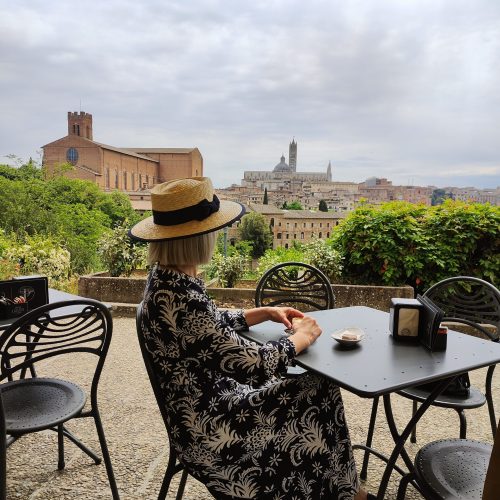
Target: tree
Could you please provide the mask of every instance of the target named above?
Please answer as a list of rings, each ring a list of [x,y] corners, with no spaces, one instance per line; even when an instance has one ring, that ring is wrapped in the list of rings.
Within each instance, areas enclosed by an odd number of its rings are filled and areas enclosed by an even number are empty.
[[[266,205],[268,204],[268,195],[267,188],[265,188],[264,196],[263,200],[263,204]]]
[[[299,201],[293,201],[286,205],[288,206],[282,208],[286,208],[290,210],[303,210],[303,207]]]
[[[252,212],[244,216],[239,227],[240,239],[248,241],[252,244],[252,258],[260,258],[265,252],[265,250],[272,247],[273,237],[272,233],[264,216],[256,212]]]
[[[326,212],[328,212],[328,208],[327,204],[325,200],[321,199],[319,203],[319,211]]]

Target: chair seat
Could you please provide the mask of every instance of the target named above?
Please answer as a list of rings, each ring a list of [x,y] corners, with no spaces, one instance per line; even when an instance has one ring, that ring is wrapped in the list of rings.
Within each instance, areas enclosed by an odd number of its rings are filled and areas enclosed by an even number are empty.
[[[484,394],[472,385],[469,389],[469,396],[465,397],[461,396],[459,397],[446,394],[442,394],[433,402],[433,406],[448,408],[452,408],[471,409],[480,407],[486,403],[486,398]],[[398,394],[407,398],[421,402],[424,402],[429,395],[429,391],[421,389],[417,386],[398,391]]]
[[[424,492],[436,498],[449,499],[465,499],[470,500],[481,499],[484,484],[489,461],[492,451],[492,445],[466,439],[453,439],[436,441],[424,446],[417,454],[415,458],[415,472],[417,476],[419,485],[424,488]]]
[[[76,384],[63,380],[51,378],[30,378],[5,383],[0,385],[4,407],[6,426],[6,432],[11,435],[22,434],[26,432],[34,432],[52,427],[68,420],[80,413],[86,403],[86,396],[83,390]]]

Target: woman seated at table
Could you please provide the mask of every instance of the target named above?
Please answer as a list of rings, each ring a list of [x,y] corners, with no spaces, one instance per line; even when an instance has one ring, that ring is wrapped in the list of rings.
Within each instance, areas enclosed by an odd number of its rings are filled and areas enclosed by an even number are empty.
[[[149,242],[149,261],[152,266],[144,293],[142,333],[154,360],[156,373],[160,376],[171,433],[177,454],[192,475],[202,482],[217,499],[235,498],[304,499],[364,499],[367,494],[360,489],[339,388],[329,381],[309,373],[293,379],[280,378],[295,356],[312,344],[321,333],[317,321],[290,307],[265,307],[243,311],[219,311],[208,295],[202,281],[197,278],[197,266],[210,260],[215,246],[217,230],[238,220],[245,212],[240,204],[216,199],[210,179],[200,177],[170,181],[154,187],[151,192],[153,216],[135,225],[130,231],[131,238]],[[261,346],[240,337],[237,332],[267,320],[283,323],[282,328],[293,328],[293,335]]]

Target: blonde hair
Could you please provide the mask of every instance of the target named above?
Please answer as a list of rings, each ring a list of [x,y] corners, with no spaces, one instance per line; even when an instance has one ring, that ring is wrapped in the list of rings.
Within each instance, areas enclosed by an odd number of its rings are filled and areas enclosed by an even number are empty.
[[[152,265],[157,262],[161,265],[166,266],[176,266],[197,265],[207,263],[210,261],[214,250],[217,237],[217,230],[209,233],[186,238],[149,243],[148,260],[148,264]]]

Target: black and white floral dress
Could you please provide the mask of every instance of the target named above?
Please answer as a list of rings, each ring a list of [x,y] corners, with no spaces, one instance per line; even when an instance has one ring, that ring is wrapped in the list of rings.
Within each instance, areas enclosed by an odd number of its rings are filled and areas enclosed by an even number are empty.
[[[181,461],[188,465],[191,473],[205,485],[216,499],[234,498],[279,500],[284,499],[350,499],[360,489],[339,389],[332,383],[311,373],[292,379],[279,378],[295,355],[294,345],[286,338],[260,346],[239,336],[237,332],[248,328],[242,311],[221,313],[207,294],[203,282],[195,278],[156,266],[150,271],[144,297],[142,330],[148,350],[152,355],[156,372],[160,379],[173,443]]]

